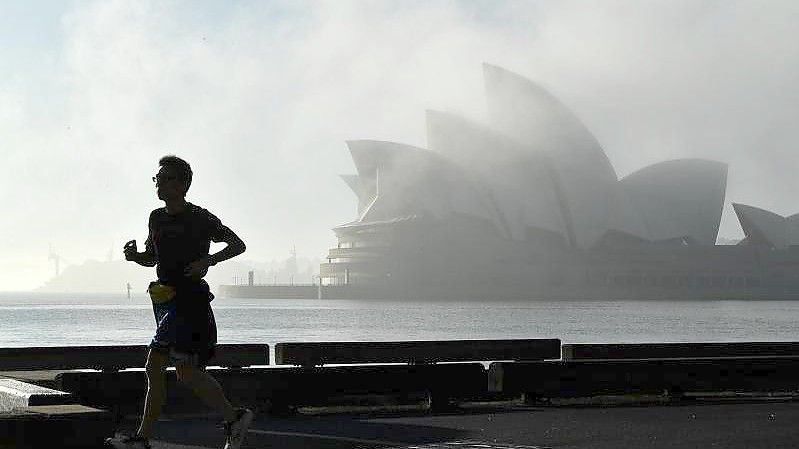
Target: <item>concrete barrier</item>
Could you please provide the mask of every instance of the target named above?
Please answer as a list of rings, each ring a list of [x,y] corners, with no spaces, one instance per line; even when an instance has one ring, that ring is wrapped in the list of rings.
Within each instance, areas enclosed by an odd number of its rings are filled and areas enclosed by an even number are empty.
[[[279,413],[293,406],[316,405],[324,405],[333,398],[345,395],[403,394],[423,393],[428,395],[431,407],[434,411],[448,409],[461,399],[478,399],[487,392],[487,378],[485,369],[481,363],[453,363],[433,365],[396,365],[344,366],[301,368],[287,368],[280,370],[274,370],[270,379],[261,385],[262,396],[269,397],[272,404],[272,409]]]
[[[648,359],[715,357],[748,357],[799,356],[799,342],[716,342],[712,343],[652,343],[630,344],[563,344],[563,360],[616,359]]]
[[[43,370],[35,371],[0,371],[0,378],[5,378],[18,380],[23,382],[40,386],[52,389],[56,389],[55,380],[55,375],[68,370]]]
[[[57,375],[55,381],[58,389],[73,394],[76,400],[82,404],[111,411],[118,418],[130,414],[140,414],[143,408],[148,378],[143,370],[136,371],[100,372],[65,372]],[[208,372],[217,379],[222,386],[229,400],[235,405],[252,405],[261,408],[265,403],[256,397],[259,379],[252,374],[254,368],[245,368],[232,370],[209,367]],[[195,412],[209,411],[210,409],[203,403],[186,387],[177,380],[175,371],[171,370],[167,372],[167,402],[163,410],[170,413]]]
[[[361,342],[323,342],[301,343],[279,343],[275,345],[275,359],[277,365],[290,365],[307,366],[331,364],[402,363],[426,363],[445,362],[560,359],[560,339],[523,339],[519,340],[471,340],[425,341]]]
[[[113,435],[115,425],[110,413],[82,405],[71,404],[63,405],[32,406],[17,409],[12,412],[0,413],[0,448],[40,449],[65,448],[101,448],[106,437]]]
[[[43,405],[53,405],[68,404],[72,402],[72,395],[59,391],[11,379],[0,379],[0,412],[7,412],[17,408],[23,407]]]
[[[209,362],[209,366],[218,366],[228,368],[238,368],[261,365],[269,365],[269,358],[270,352],[268,344],[219,344],[216,348],[216,352],[213,358]]]
[[[148,348],[144,345],[130,345],[128,346],[86,346],[11,348],[0,348],[0,371],[94,369],[106,371],[113,371],[129,368],[141,368],[145,364]],[[265,344],[219,344],[216,349],[216,356],[209,361],[211,365],[227,367],[241,367],[269,364],[269,347]]]
[[[503,363],[492,363],[489,368],[489,390],[546,398],[575,397],[622,394],[680,394],[686,392],[746,392],[795,391],[799,386],[799,358],[781,357],[767,358],[727,357],[721,358],[566,361]]]
[[[238,370],[207,370],[219,381],[232,403],[282,413],[294,407],[312,405],[329,405],[332,399],[352,395],[423,393],[429,395],[433,408],[444,408],[454,400],[477,397],[487,391],[486,371],[481,363],[457,363],[458,364],[422,365],[345,366],[341,367],[307,368],[286,367],[276,368],[246,368]],[[73,393],[78,401],[84,404],[113,411],[116,416],[141,412],[146,388],[146,374],[141,371],[121,371],[117,372],[68,372],[59,374],[56,379],[59,389]],[[178,383],[174,372],[169,372],[167,377],[168,389],[167,411],[179,412],[208,410],[187,389]]]

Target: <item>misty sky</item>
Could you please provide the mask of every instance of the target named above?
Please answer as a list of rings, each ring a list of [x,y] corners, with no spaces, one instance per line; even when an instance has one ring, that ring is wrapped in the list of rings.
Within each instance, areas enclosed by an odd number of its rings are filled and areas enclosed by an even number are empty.
[[[127,239],[145,240],[148,211],[160,206],[151,181],[159,157],[172,152],[189,160],[196,174],[188,199],[215,212],[248,243],[248,260],[284,259],[294,244],[300,256],[323,257],[335,241],[331,228],[355,218],[356,199],[337,174],[355,172],[344,140],[368,138],[425,146],[425,108],[456,112],[481,121],[485,113],[481,62],[493,63],[538,81],[572,109],[595,134],[621,177],[648,164],[672,158],[701,157],[730,163],[728,189],[720,237],[742,236],[729,202],[752,204],[785,215],[799,212],[795,122],[799,114],[799,3],[792,1],[410,1],[37,1],[0,3],[0,143],[3,165],[0,193],[4,213],[0,222],[0,291],[36,288],[54,273],[47,256],[50,242],[69,263],[105,258],[112,245],[118,252]]]

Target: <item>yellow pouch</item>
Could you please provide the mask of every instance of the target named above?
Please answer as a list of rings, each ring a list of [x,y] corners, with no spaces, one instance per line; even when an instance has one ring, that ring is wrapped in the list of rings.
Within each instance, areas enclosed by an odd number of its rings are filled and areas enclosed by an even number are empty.
[[[150,296],[153,303],[158,304],[162,304],[171,301],[175,297],[176,293],[175,288],[168,285],[161,284],[157,282],[151,282],[148,288],[148,292]]]

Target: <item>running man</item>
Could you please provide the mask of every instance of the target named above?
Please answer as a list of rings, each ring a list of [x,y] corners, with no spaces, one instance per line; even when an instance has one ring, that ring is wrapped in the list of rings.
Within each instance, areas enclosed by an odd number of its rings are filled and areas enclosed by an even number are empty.
[[[124,249],[125,259],[147,267],[157,266],[158,281],[150,284],[149,290],[158,327],[150,344],[146,367],[148,385],[142,419],[136,435],[111,437],[106,443],[116,448],[150,448],[149,440],[166,398],[166,369],[172,360],[176,368],[177,379],[188,387],[207,404],[222,413],[225,421],[226,449],[238,449],[253,418],[253,412],[245,408],[236,409],[230,404],[218,382],[204,370],[213,353],[217,340],[215,319],[210,304],[213,297],[204,279],[209,267],[243,253],[246,247],[240,238],[209,211],[186,201],[185,197],[192,180],[192,171],[189,164],[179,157],[170,155],[159,159],[159,173],[154,177],[158,198],[165,202],[165,207],[152,211],[149,218],[149,232],[144,252],[138,252],[134,241],[129,242]],[[227,243],[226,247],[217,253],[209,255],[210,241]]]

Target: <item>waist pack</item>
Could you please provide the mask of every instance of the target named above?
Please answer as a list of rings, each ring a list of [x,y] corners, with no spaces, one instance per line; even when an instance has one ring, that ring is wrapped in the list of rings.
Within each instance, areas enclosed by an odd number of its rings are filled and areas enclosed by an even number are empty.
[[[176,294],[176,290],[174,287],[156,282],[151,282],[147,290],[153,303],[156,304],[162,304],[170,301],[174,298]]]

